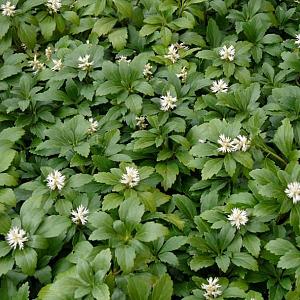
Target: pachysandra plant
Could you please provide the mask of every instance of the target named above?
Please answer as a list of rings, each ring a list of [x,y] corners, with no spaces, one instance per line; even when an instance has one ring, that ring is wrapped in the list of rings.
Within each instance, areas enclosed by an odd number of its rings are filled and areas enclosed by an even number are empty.
[[[299,85],[300,59],[299,1],[251,0],[247,1],[195,0],[184,1],[152,0],[129,1],[3,0],[0,6],[0,298],[22,300],[90,299],[191,300],[233,299],[258,300],[300,300],[300,249],[299,245],[300,225],[300,152]]]

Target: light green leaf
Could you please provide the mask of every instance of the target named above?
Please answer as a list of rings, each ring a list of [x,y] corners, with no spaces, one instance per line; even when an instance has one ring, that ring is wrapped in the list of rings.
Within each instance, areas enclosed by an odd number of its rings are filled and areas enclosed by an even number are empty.
[[[250,255],[246,253],[242,252],[238,252],[240,253],[234,253],[232,259],[232,263],[236,265],[253,271],[257,271],[258,269],[257,261]]]
[[[124,273],[129,273],[133,268],[134,264],[134,260],[136,256],[135,249],[127,245],[122,245],[124,246],[120,246],[115,250],[115,254],[118,263]]]
[[[216,159],[210,159],[205,163],[203,168],[202,171],[202,179],[204,180],[209,179],[212,177],[220,171],[223,165],[223,159],[219,158],[214,158]]]
[[[169,161],[171,162],[163,163],[158,163],[155,168],[156,168],[156,172],[162,176],[162,183],[161,183],[165,191],[172,187],[172,186],[174,183],[178,174],[179,174],[179,169],[175,161]]]
[[[288,119],[283,119],[282,124],[278,129],[274,136],[274,142],[275,144],[283,154],[288,158],[293,148],[293,140],[294,138],[293,129]]]
[[[283,255],[292,250],[295,251],[296,251],[296,249],[294,245],[290,242],[287,240],[279,238],[275,239],[277,240],[273,240],[267,243],[265,247],[266,249],[276,255]]]
[[[41,225],[38,229],[36,234],[41,235],[46,238],[49,238],[56,237],[66,232],[68,228],[71,224],[71,220],[67,217],[63,216],[54,215],[46,217]]]
[[[31,248],[24,246],[26,247],[22,250],[16,250],[15,253],[15,257],[16,263],[22,270],[22,272],[28,275],[32,275],[34,274],[37,263],[37,254],[35,250]]]
[[[173,292],[173,283],[170,276],[167,274],[163,274],[155,284],[153,288],[152,294],[150,298],[150,300],[171,300]]]
[[[167,235],[168,231],[168,229],[164,226],[160,224],[152,222],[148,222],[144,224],[137,230],[137,232],[135,238],[139,240],[144,242],[148,242],[153,241],[165,235]]]
[[[109,41],[112,43],[113,48],[114,48],[119,51],[125,47],[128,35],[127,32],[127,28],[119,28],[121,29],[117,29],[111,32],[108,36]]]

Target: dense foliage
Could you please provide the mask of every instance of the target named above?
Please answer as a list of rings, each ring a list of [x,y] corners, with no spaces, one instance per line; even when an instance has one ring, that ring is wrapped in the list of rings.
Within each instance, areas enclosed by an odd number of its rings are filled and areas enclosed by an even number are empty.
[[[70,300],[74,299],[123,300],[199,300],[203,299],[292,300],[300,299],[300,153],[300,89],[299,84],[300,60],[300,5],[298,1],[228,0],[4,0],[1,4],[0,27],[0,188],[0,300]]]

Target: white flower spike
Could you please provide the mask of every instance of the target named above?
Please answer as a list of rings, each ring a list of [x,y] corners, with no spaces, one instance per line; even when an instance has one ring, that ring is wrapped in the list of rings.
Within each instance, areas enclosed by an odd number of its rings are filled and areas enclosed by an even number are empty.
[[[225,46],[222,47],[219,52],[220,56],[222,60],[226,60],[233,61],[235,56],[235,49],[233,45],[232,45],[227,48],[226,44]]]
[[[150,63],[146,63],[148,64],[145,64],[143,71],[144,78],[145,77],[148,79],[150,79],[152,75],[153,74],[151,70],[152,70],[152,67]]]
[[[294,200],[293,201],[294,204],[300,201],[300,183],[296,181],[288,184],[287,188],[285,190],[286,195],[290,198]]]
[[[89,126],[88,133],[92,134],[90,133],[92,133],[96,132],[98,128],[99,124],[98,121],[94,120],[93,118],[89,118],[90,128]]]
[[[60,8],[61,8],[62,4],[60,0],[48,0],[46,6],[48,7],[50,14],[59,12]]]
[[[83,71],[87,71],[91,69],[93,67],[94,61],[90,61],[89,63],[90,55],[86,55],[83,57],[80,56],[78,59],[78,68],[82,69]]]
[[[245,152],[249,149],[251,144],[251,140],[247,138],[248,137],[242,135],[238,135],[232,142],[233,147],[233,151],[241,151]]]
[[[57,59],[53,59],[52,61],[54,64],[54,66],[50,69],[53,71],[57,71],[61,70],[62,66],[63,66],[62,61],[61,59],[55,60]]]
[[[132,61],[129,59],[127,59],[127,57],[122,55],[118,57],[116,61],[119,63],[122,62],[130,63]]]
[[[85,225],[87,223],[88,219],[89,210],[85,207],[82,205],[81,205],[75,210],[73,210],[71,211],[72,219],[73,222],[78,225]]]
[[[159,108],[163,111],[168,111],[174,109],[176,106],[177,99],[176,97],[172,97],[170,91],[168,91],[166,96],[161,96],[160,99],[161,108]]]
[[[245,210],[241,210],[238,208],[234,208],[231,210],[231,214],[228,217],[229,222],[230,220],[231,225],[237,227],[235,228],[240,229],[241,224],[242,225],[244,225],[248,222],[248,218],[247,213]]]
[[[29,66],[32,67],[33,72],[34,70],[33,74],[37,74],[40,70],[44,69],[44,63],[41,63],[37,58],[37,54],[35,54],[33,60],[28,62]]]
[[[145,116],[138,116],[140,117],[136,117],[136,126],[140,128],[138,129],[144,129],[146,128],[148,124],[147,125]]]
[[[123,174],[121,179],[120,181],[121,183],[126,185],[130,187],[131,188],[138,185],[140,178],[139,173],[137,169],[133,167],[126,167],[126,173]]]
[[[222,285],[218,284],[219,278],[216,278],[210,277],[207,279],[208,283],[209,284],[202,284],[201,287],[206,292],[202,295],[206,298],[205,299],[209,300],[213,298],[216,298],[222,294],[222,291],[220,290],[221,286]]]
[[[178,54],[178,50],[175,44],[173,44],[168,47],[168,54],[164,55],[164,57],[168,59],[174,64],[180,57],[179,52]]]
[[[213,82],[211,88],[210,88],[213,93],[227,93],[228,89],[228,84],[222,79],[214,81]]]
[[[219,143],[221,147],[220,146],[217,150],[220,152],[225,153],[229,153],[235,150],[233,148],[233,143],[230,137],[227,137],[223,134],[222,133],[219,137],[218,142]]]
[[[10,229],[6,236],[6,239],[10,247],[15,250],[17,247],[21,250],[25,249],[24,248],[24,244],[27,240],[28,242],[28,236],[27,238],[26,233],[23,229],[16,226]]]
[[[12,2],[8,1],[6,3],[1,5],[2,15],[5,16],[13,16],[15,14],[15,10],[16,6],[10,3]]]
[[[180,73],[176,74],[177,77],[184,83],[186,81],[188,73],[187,74],[187,70],[186,67],[182,67]]]
[[[300,47],[300,34],[297,34],[296,37],[295,43],[298,47],[299,49]]]
[[[52,171],[47,177],[47,185],[51,191],[57,189],[60,191],[64,187],[65,183],[65,177],[60,171],[56,170]]]

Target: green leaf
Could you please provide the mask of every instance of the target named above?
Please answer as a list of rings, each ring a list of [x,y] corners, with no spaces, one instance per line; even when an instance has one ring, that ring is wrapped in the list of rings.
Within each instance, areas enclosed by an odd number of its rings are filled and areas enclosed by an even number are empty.
[[[227,272],[228,269],[230,264],[230,260],[228,256],[227,255],[223,255],[221,256],[217,256],[215,260],[217,265],[224,273]]]
[[[265,246],[266,249],[276,255],[283,255],[292,250],[292,251],[296,251],[296,249],[294,245],[290,242],[287,240],[279,238],[275,239],[277,240],[273,240],[267,243]]]
[[[78,145],[74,147],[74,149],[76,152],[84,157],[88,157],[88,156],[90,152],[90,146],[88,142],[83,142]]]
[[[8,30],[10,26],[10,23],[7,17],[2,15],[0,15],[0,39],[2,39],[4,37]]]
[[[165,235],[167,235],[168,231],[168,229],[164,226],[160,224],[152,222],[148,222],[144,224],[140,226],[140,227],[137,231],[135,238],[139,240],[144,242],[148,242],[153,241]]]
[[[128,35],[127,32],[127,28],[119,28],[121,29],[117,29],[111,32],[108,36],[109,41],[112,43],[113,48],[119,51],[125,47]]]
[[[106,273],[107,272],[109,271],[111,264],[112,255],[110,249],[108,248],[109,249],[102,250],[95,258],[93,262],[93,267],[96,272],[100,270]]]
[[[16,142],[17,141],[23,136],[25,132],[22,128],[16,127],[10,127],[12,128],[7,128],[1,131],[0,136],[0,140],[8,140],[12,142]]]
[[[257,257],[259,256],[260,248],[260,240],[256,235],[250,234],[246,234],[243,238],[243,244],[250,254],[251,254],[255,257]]]
[[[5,173],[1,173],[0,176],[0,186],[15,186],[17,185],[17,181],[15,177],[9,174]]]
[[[253,161],[250,153],[248,152],[244,152],[239,151],[232,153],[232,157],[238,162],[244,166],[249,169],[252,169],[253,165]]]
[[[243,289],[242,289],[238,287],[230,286],[223,292],[222,296],[225,298],[245,298],[246,296],[246,294]]]
[[[158,163],[155,168],[156,168],[156,172],[162,176],[162,178],[163,178],[161,183],[165,191],[172,187],[172,186],[174,183],[178,174],[179,174],[179,169],[175,161],[170,161],[172,162],[162,163]]]
[[[110,32],[116,23],[117,21],[117,19],[112,17],[103,17],[96,21],[92,30],[92,31],[98,34],[99,36],[104,35]]]
[[[131,198],[133,199],[127,199],[121,203],[120,207],[119,208],[119,214],[120,220],[124,221],[125,223],[132,224],[137,224],[141,222],[141,219],[145,211],[144,206],[145,205],[140,205],[138,200],[135,198]]]
[[[197,271],[203,268],[205,268],[214,265],[215,262],[214,259],[209,256],[205,255],[197,255],[193,257],[190,262],[190,266],[193,271]]]
[[[160,253],[177,250],[178,249],[182,246],[187,243],[187,237],[185,236],[176,236],[169,238],[165,243],[162,248],[161,247]]]
[[[128,291],[130,299],[141,300],[148,300],[150,293],[150,285],[143,277],[139,276],[133,276],[128,279]]]
[[[104,283],[98,285],[93,287],[92,292],[92,296],[93,294],[94,299],[101,300],[110,300],[110,294],[109,287]]]
[[[163,274],[155,284],[153,288],[152,294],[150,298],[150,300],[171,300],[173,292],[173,283],[170,276],[167,274]]]
[[[113,174],[106,172],[101,172],[99,173],[94,175],[94,177],[95,181],[109,185],[114,185],[119,183],[120,179],[120,178]]]
[[[113,223],[113,218],[112,220],[111,216],[106,213],[102,212],[98,212],[91,214],[89,217],[89,223],[97,229],[92,232],[89,238],[91,240],[103,240],[111,238],[114,236],[114,231],[112,227]]]
[[[10,252],[11,248],[7,242],[5,241],[0,241],[0,257],[2,257],[6,256],[6,254]]]
[[[16,197],[12,189],[1,189],[0,192],[0,204],[2,204],[8,207],[14,207],[16,204]]]
[[[203,168],[202,171],[202,179],[204,180],[209,179],[212,177],[220,171],[223,165],[223,159],[219,158],[214,158],[216,159],[210,159],[205,163]]]
[[[12,270],[12,269],[14,265],[14,259],[11,257],[3,257],[5,258],[0,258],[0,276],[7,273],[8,271]]]
[[[123,245],[116,248],[115,253],[116,258],[119,265],[124,273],[129,273],[133,268],[134,264],[134,260],[136,256],[135,249],[127,245]]]
[[[71,176],[68,183],[70,187],[74,188],[78,188],[92,181],[93,179],[93,177],[91,175],[87,174],[76,174]]]
[[[236,252],[238,253],[233,253],[232,262],[234,264],[237,266],[244,267],[242,268],[248,269],[254,271],[258,271],[258,267],[257,262],[252,256],[246,253],[242,252]]]
[[[87,284],[92,284],[93,282],[93,274],[92,269],[89,263],[86,261],[80,258],[76,266],[77,273],[81,279],[82,280]]]
[[[15,253],[15,257],[16,263],[22,270],[22,272],[28,275],[33,275],[35,271],[37,263],[37,254],[35,250],[31,248],[24,246],[26,247],[22,250],[16,250]]]
[[[234,159],[229,155],[226,155],[224,159],[224,165],[225,169],[228,174],[228,175],[232,177],[234,175],[236,168],[236,163]]]
[[[53,215],[51,216],[46,217],[41,225],[38,229],[36,234],[41,235],[46,238],[49,238],[56,237],[62,234],[65,234],[67,230],[71,224],[71,222],[69,218],[64,216]]]
[[[0,172],[2,172],[8,169],[12,162],[15,156],[16,152],[15,150],[9,149],[3,152],[2,153],[0,157]]]
[[[18,34],[21,41],[23,43],[29,48],[32,49],[35,47],[36,43],[36,29],[31,25],[29,25],[25,23],[23,23],[21,27],[20,25],[18,28]]]
[[[29,286],[28,282],[27,282],[23,284],[19,289],[16,295],[14,300],[29,300]]]
[[[283,119],[282,124],[278,129],[274,136],[274,142],[275,144],[282,153],[288,158],[293,148],[293,137],[294,139],[293,129],[288,119]]]
[[[110,210],[116,208],[122,203],[123,199],[124,198],[120,195],[116,193],[112,193],[107,195],[103,198],[102,206],[102,210],[105,211]]]
[[[41,30],[41,32],[45,40],[49,40],[51,37],[56,27],[56,23],[53,17],[49,16],[47,16],[39,23]]]
[[[284,254],[285,255],[281,256],[277,266],[280,268],[287,269],[292,269],[296,268],[300,266],[300,252],[297,250],[290,250]]]

